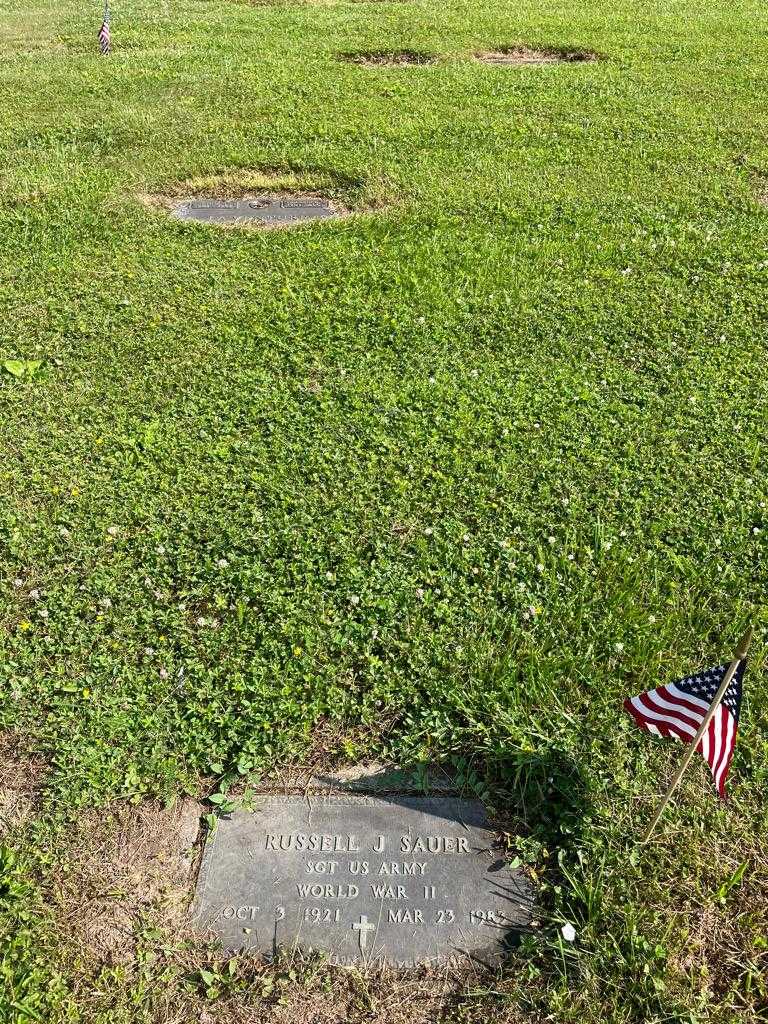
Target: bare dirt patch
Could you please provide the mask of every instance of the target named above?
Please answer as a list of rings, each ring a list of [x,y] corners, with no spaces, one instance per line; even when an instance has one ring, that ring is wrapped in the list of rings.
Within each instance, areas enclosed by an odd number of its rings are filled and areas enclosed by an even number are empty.
[[[433,54],[415,50],[383,51],[369,51],[353,52],[340,54],[340,59],[365,67],[396,67],[423,66],[433,64],[437,61],[437,57]]]
[[[231,994],[219,987],[216,999],[206,999],[203,993],[170,987],[157,997],[163,1001],[153,1005],[153,1021],[183,1024],[280,1024],[452,1024],[486,1024],[490,1019],[496,1024],[537,1024],[538,1016],[518,1010],[512,995],[516,983],[501,971],[468,962],[460,968],[399,971],[382,967],[353,968],[331,967],[320,958],[283,954],[273,963],[256,957],[228,960],[222,953],[183,962],[187,978],[196,978],[201,969],[230,980]],[[228,962],[236,964],[230,975]]]
[[[550,64],[562,62],[573,63],[594,61],[598,59],[598,55],[590,51],[549,48],[538,49],[522,46],[503,47],[496,50],[479,52],[474,55],[477,60],[486,64],[502,66],[521,66]]]
[[[53,899],[61,929],[91,964],[130,962],[135,955],[135,928],[140,919],[172,931],[184,931],[186,909],[193,890],[193,849],[197,840],[201,806],[194,801],[182,800],[169,809],[156,802],[146,802],[139,805],[117,804],[110,808],[86,812],[69,831],[62,854],[62,867],[55,877]]]
[[[127,997],[148,958],[163,981],[147,992],[146,1015],[153,1024],[338,1024],[434,1024],[458,1021],[475,1024],[492,1019],[499,1024],[533,1024],[536,1018],[516,1010],[515,974],[468,960],[459,966],[400,970],[376,964],[353,968],[331,966],[323,958],[297,950],[280,952],[275,959],[252,954],[230,955],[194,929],[188,914],[201,847],[198,832],[203,805],[187,799],[169,809],[153,801],[134,805],[123,803],[84,812],[61,841],[60,862],[48,891],[50,903],[78,985],[83,1012],[90,1019],[106,1019],[120,1000]],[[333,723],[320,722],[304,759],[261,781],[252,780],[251,791],[355,790],[361,780],[388,789],[391,771],[400,772],[397,789],[418,790],[427,776],[380,762],[350,765],[351,756],[368,747],[368,733],[344,731]],[[427,779],[431,792],[453,785],[444,770],[436,766]]]
[[[27,748],[22,737],[13,731],[0,734],[0,837],[22,824],[35,810],[38,804],[44,781],[46,768],[43,760],[31,754]]]

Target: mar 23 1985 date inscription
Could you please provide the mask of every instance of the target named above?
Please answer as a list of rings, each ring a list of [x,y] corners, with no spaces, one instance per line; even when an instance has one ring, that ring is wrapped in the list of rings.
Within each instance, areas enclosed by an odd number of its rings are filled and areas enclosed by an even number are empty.
[[[307,796],[260,796],[252,811],[240,811],[220,821],[214,837],[205,848],[193,913],[198,923],[218,935],[226,949],[251,949],[271,953],[282,947],[324,951],[333,963],[352,964],[378,959],[400,966],[445,962],[464,955],[499,955],[531,922],[534,895],[527,877],[506,867],[495,849],[482,803],[451,797],[389,796],[385,797],[316,794]]]

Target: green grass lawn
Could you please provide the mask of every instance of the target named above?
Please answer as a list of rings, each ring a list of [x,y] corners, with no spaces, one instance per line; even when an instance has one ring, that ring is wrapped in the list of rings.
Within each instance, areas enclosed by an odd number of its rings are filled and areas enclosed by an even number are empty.
[[[549,937],[519,951],[499,977],[463,989],[445,1020],[753,1022],[768,1012],[768,909],[766,647],[768,212],[757,200],[768,181],[768,12],[757,0],[634,2],[627,0],[280,3],[115,1],[112,57],[97,57],[98,4],[0,1],[0,360],[43,360],[24,377],[0,370],[0,724],[48,766],[38,813],[6,833],[0,880],[0,1022],[201,1020],[163,1014],[161,994],[193,985],[165,937],[145,936],[144,954],[128,968],[81,962],[47,896],[72,822],[94,804],[212,791],[200,781],[247,762],[261,772],[302,757],[330,732],[348,762],[378,755],[406,765],[457,756],[470,766],[491,805],[521,824],[512,851],[537,872]],[[629,694],[726,658],[747,623],[757,627],[728,804],[720,807],[697,760],[650,848],[636,844],[681,751],[636,732],[619,704]],[[139,201],[190,179],[257,171],[294,176],[360,212],[344,220],[267,233],[180,224]],[[507,69],[479,64],[473,53],[515,43],[597,51],[599,61]],[[339,54],[408,48],[437,58],[419,67],[359,67]],[[256,1015],[275,998],[238,960],[231,969]],[[572,945],[556,938],[565,920],[578,930]]]

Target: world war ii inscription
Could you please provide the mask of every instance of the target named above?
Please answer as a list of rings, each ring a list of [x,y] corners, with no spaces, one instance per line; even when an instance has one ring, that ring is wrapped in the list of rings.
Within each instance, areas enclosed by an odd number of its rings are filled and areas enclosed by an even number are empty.
[[[270,953],[282,947],[324,951],[333,963],[352,964],[379,959],[399,966],[443,962],[464,954],[498,954],[531,924],[533,893],[525,874],[508,870],[495,844],[481,803],[452,797],[364,796],[341,793],[300,796],[266,796],[258,798],[252,811],[239,811],[221,820],[204,853],[194,911],[198,923],[217,934],[227,949],[252,949]]]

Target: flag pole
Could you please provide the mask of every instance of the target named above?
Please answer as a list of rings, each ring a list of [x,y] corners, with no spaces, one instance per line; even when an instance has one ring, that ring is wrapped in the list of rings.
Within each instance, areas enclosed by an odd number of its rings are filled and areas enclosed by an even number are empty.
[[[694,737],[688,746],[680,766],[653,817],[640,844],[646,844],[649,840],[696,750],[699,742],[706,731],[726,692],[741,662],[746,656],[752,636],[752,628],[749,628],[740,641],[734,653],[733,659],[727,669],[720,685]]]

